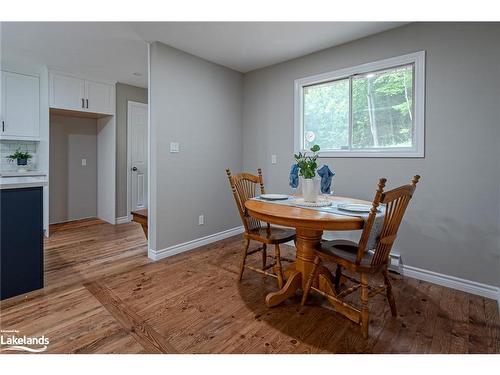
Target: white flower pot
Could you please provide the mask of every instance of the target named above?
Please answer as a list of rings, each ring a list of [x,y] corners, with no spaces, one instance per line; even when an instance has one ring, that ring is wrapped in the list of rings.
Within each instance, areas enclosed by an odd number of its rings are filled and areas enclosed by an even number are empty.
[[[319,194],[320,186],[320,178],[316,177],[312,178],[313,179],[308,179],[301,177],[300,178],[300,182],[302,186],[302,193],[303,197],[306,202],[316,202]]]

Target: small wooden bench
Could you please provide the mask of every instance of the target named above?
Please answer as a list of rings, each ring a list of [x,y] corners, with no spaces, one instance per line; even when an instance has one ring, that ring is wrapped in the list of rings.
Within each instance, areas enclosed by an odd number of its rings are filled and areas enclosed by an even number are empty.
[[[146,237],[147,239],[148,237],[148,210],[146,209],[141,209],[143,210],[132,211],[133,221],[138,223],[141,224],[143,230]]]

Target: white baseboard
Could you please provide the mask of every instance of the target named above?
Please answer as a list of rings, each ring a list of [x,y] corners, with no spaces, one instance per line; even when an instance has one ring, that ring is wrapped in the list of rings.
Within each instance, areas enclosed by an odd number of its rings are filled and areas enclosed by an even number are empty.
[[[221,240],[243,233],[243,226],[230,229],[183,243],[175,245],[160,250],[156,250],[148,249],[148,257],[154,261],[158,260],[177,254],[187,251]]]
[[[500,310],[500,290],[498,287],[460,278],[418,268],[406,265],[402,265],[402,269],[403,275],[420,280],[462,291],[488,298],[498,301],[499,307]]]
[[[499,314],[500,312],[500,288],[497,289],[499,289],[498,292],[497,299]]]
[[[131,217],[129,216],[121,216],[123,217],[118,217],[115,219],[115,223],[118,224],[122,224],[127,223],[131,221]]]
[[[88,217],[84,217],[69,219],[60,221],[50,222],[49,221],[49,225],[60,224],[73,222],[81,220],[92,219],[98,218],[95,216],[86,216]]]

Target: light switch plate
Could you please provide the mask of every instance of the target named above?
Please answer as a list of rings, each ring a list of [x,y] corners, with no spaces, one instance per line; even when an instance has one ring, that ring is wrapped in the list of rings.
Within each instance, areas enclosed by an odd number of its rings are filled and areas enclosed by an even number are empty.
[[[179,152],[180,147],[178,142],[171,142],[170,145],[170,151],[171,153],[175,153]]]
[[[81,159],[81,164],[82,166],[86,166],[87,164],[87,163],[86,159]]]
[[[271,158],[271,162],[272,164],[276,164],[277,162],[277,157],[274,153]]]

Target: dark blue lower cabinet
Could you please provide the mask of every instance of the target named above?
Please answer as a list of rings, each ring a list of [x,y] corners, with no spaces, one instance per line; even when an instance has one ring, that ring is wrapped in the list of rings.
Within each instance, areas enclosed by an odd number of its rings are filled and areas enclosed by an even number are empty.
[[[8,189],[0,189],[0,209],[1,213],[0,224],[1,229],[0,234],[0,299],[5,299],[42,288],[44,284],[43,261],[43,187],[31,187],[30,188]]]

